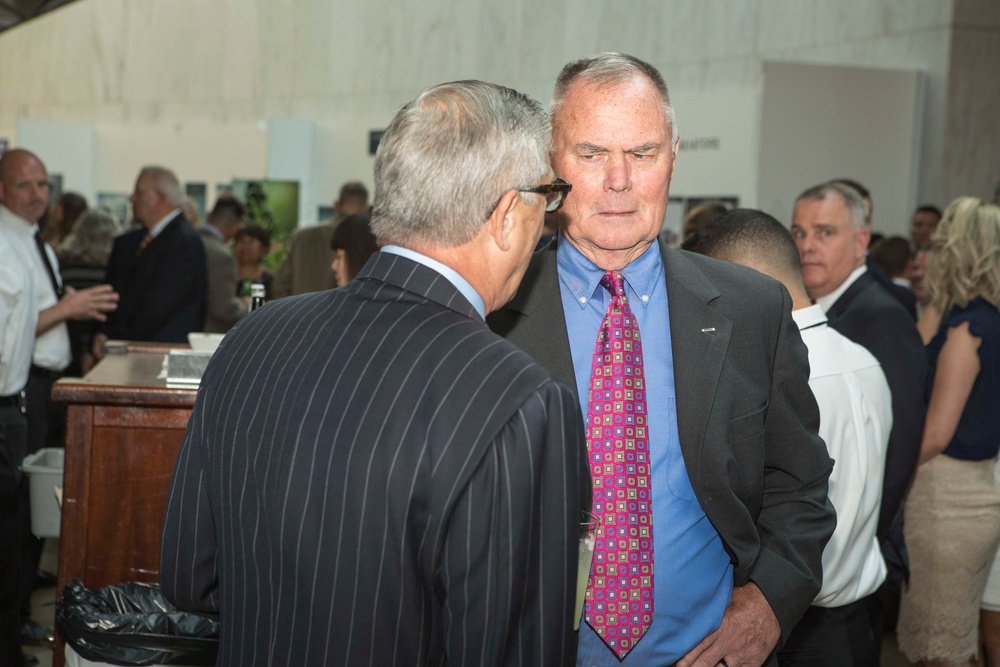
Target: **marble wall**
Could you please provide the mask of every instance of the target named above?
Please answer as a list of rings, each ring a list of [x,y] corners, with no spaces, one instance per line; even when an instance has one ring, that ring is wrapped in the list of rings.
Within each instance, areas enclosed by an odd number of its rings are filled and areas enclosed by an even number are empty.
[[[309,0],[79,0],[0,36],[0,136],[16,141],[18,122],[23,119],[92,124],[102,145],[95,181],[99,189],[127,189],[140,164],[177,160],[181,178],[213,182],[266,173],[268,140],[261,133],[271,117],[307,118],[316,125],[314,200],[328,202],[341,181],[358,177],[370,182],[371,159],[367,152],[367,130],[384,126],[397,108],[423,87],[448,79],[479,78],[513,86],[545,101],[559,68],[568,60],[602,50],[626,50],[661,67],[675,94],[749,93],[761,89],[764,61],[784,61],[925,71],[928,80],[918,199],[943,203],[955,193],[983,188],[997,144],[996,98],[1000,88],[987,80],[1000,64],[997,4],[968,0],[635,0],[625,3],[608,0]],[[757,132],[753,114],[747,114],[747,132]],[[684,109],[677,110],[683,136]]]

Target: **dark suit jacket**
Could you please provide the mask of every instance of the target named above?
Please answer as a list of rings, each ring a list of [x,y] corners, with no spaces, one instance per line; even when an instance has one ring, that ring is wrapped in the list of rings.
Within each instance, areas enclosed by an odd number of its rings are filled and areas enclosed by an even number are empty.
[[[702,507],[720,535],[734,563],[735,585],[754,580],[766,596],[781,626],[783,640],[820,591],[822,551],[835,526],[834,512],[827,500],[827,480],[833,465],[817,432],[819,415],[808,381],[808,356],[792,318],[789,294],[779,283],[744,267],[661,246],[669,301],[680,444],[688,474]],[[535,254],[516,298],[490,318],[492,328],[529,352],[561,382],[576,387],[557,274],[555,243]]]
[[[202,330],[205,314],[207,273],[204,247],[197,233],[182,215],[178,214],[140,254],[135,255],[147,230],[138,229],[127,232],[115,240],[107,269],[107,281],[120,295],[118,309],[110,314],[102,331],[112,339],[187,343],[187,333]]]
[[[222,623],[219,665],[572,665],[576,649],[572,628],[581,512],[591,504],[580,411],[571,393],[513,345],[490,332],[468,301],[436,272],[399,256],[378,253],[346,288],[275,300],[246,317],[230,331],[207,368],[176,466],[163,529],[160,581],[165,594],[183,608],[218,613]]]
[[[927,357],[919,334],[913,320],[901,304],[883,289],[872,274],[865,272],[841,296],[827,313],[829,325],[848,338],[868,349],[880,362],[892,394],[893,420],[887,451],[882,503],[878,531],[883,553],[890,567],[890,576],[898,579],[906,569],[907,563],[899,515],[900,508],[914,473],[919,454],[926,410],[924,387],[927,375]]]
[[[866,259],[866,265],[869,271],[875,279],[893,298],[899,302],[910,315],[914,322],[917,320],[916,301],[916,297],[912,290],[893,282],[891,277],[887,274],[884,268],[869,255]]]

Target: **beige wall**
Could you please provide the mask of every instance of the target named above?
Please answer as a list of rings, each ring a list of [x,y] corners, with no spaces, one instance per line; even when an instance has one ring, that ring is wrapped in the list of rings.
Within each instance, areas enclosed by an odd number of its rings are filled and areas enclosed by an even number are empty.
[[[92,124],[99,140],[94,186],[100,190],[128,190],[137,165],[153,162],[173,163],[182,179],[214,183],[241,176],[264,176],[267,167],[266,140],[260,130],[271,116],[300,117],[316,123],[313,203],[328,203],[342,181],[355,177],[371,183],[371,159],[367,154],[367,130],[384,126],[398,107],[424,86],[459,78],[480,78],[508,84],[546,101],[554,78],[565,61],[602,50],[626,50],[659,66],[677,96],[733,92],[740,98],[760,89],[764,60],[922,70],[928,75],[918,199],[940,202],[984,180],[988,159],[996,154],[996,85],[990,98],[979,90],[985,83],[966,76],[977,58],[997,58],[997,10],[976,0],[639,0],[453,1],[425,0],[82,0],[0,35],[0,135],[15,139],[20,119]],[[747,113],[746,132],[757,132],[754,112]],[[678,119],[684,135],[685,110],[678,107]],[[952,31],[964,38],[953,46]],[[978,77],[998,69],[979,68]]]

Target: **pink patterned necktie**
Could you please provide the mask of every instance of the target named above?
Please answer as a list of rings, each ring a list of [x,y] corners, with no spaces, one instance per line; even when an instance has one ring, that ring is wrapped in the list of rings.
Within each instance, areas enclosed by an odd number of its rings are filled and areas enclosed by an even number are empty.
[[[651,624],[653,613],[653,542],[646,399],[640,333],[624,292],[624,281],[620,272],[608,272],[599,283],[612,295],[596,344],[592,367],[586,437],[593,482],[593,512],[599,523],[591,572],[586,593],[584,619],[621,660],[636,645]]]

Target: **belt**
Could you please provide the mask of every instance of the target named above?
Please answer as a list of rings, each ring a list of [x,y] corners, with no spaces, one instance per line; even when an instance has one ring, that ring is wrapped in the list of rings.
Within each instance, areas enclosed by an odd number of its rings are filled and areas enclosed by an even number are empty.
[[[25,408],[24,405],[24,392],[23,391],[7,396],[0,396],[0,407],[18,407],[23,413]]]
[[[30,368],[30,374],[40,377],[48,381],[54,382],[64,376],[62,372],[44,368],[32,364]]]

